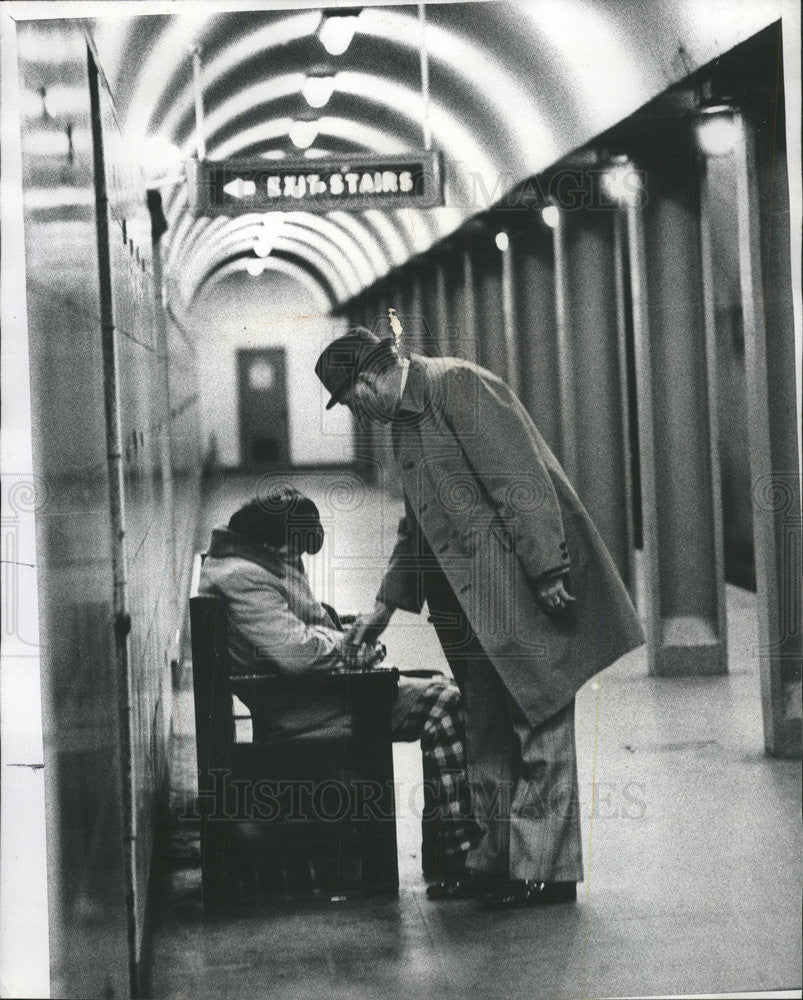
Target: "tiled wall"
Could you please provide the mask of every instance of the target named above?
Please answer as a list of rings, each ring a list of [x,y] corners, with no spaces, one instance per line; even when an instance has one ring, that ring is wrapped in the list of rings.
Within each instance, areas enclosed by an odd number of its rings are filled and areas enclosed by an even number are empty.
[[[180,611],[189,589],[192,560],[196,545],[196,530],[201,471],[206,456],[202,454],[199,429],[200,423],[198,381],[198,358],[196,345],[188,331],[167,314],[166,335],[169,366],[170,446],[172,459],[175,536],[175,582],[177,599]]]
[[[19,46],[24,109],[23,144],[27,282],[35,468],[40,481],[37,532],[45,721],[52,990],[58,996],[125,996],[130,991],[128,934],[125,801],[130,787],[134,830],[133,871],[137,949],[141,940],[155,816],[164,787],[172,695],[169,657],[184,598],[198,503],[199,463],[196,383],[193,347],[171,327],[161,335],[154,293],[150,222],[142,181],[134,171],[135,158],[122,139],[101,75],[99,92],[109,205],[108,218],[111,293],[118,362],[127,592],[131,626],[126,661],[115,656],[112,541],[99,288],[100,269],[96,224],[87,40],[74,25],[40,22],[20,25]],[[131,750],[131,785],[127,785],[127,765],[121,747]],[[130,708],[120,714],[126,688],[130,691]]]

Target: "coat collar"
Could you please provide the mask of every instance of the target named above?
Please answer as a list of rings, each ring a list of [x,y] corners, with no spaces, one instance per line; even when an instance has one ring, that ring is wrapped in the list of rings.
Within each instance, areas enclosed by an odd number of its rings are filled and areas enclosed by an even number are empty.
[[[428,391],[426,361],[421,355],[411,354],[409,372],[406,385],[402,396],[397,416],[408,414],[420,414],[424,412],[428,403]]]
[[[218,527],[213,530],[207,555],[217,558],[235,557],[245,559],[258,565],[279,577],[286,577],[289,570],[294,570],[303,574],[304,570],[300,557],[284,557],[275,550],[254,541],[225,527]]]

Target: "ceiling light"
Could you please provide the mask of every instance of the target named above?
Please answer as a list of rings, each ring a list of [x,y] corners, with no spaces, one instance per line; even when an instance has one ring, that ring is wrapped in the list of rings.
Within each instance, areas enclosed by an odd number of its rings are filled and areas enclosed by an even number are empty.
[[[625,155],[614,159],[611,166],[602,174],[601,183],[605,194],[613,201],[621,203],[636,203],[640,197],[642,184],[639,173]]]
[[[324,11],[317,32],[319,39],[328,53],[334,56],[339,56],[346,52],[355,34],[358,17],[361,12],[361,8],[343,8],[339,10]]]
[[[716,157],[727,155],[732,151],[739,137],[739,122],[733,107],[726,105],[717,105],[700,109],[700,114],[696,126],[696,132],[698,147],[705,155]]]
[[[335,84],[335,75],[311,75],[306,78],[302,89],[302,93],[307,103],[310,107],[318,109],[324,107],[329,101],[332,95]]]
[[[246,262],[246,269],[249,275],[256,277],[261,275],[265,269],[265,264],[261,260],[250,258]]]
[[[256,230],[253,249],[255,254],[258,258],[265,258],[269,256],[274,248],[276,240],[280,234],[284,224],[284,213],[280,212],[266,213],[263,217],[263,224]]]
[[[286,157],[285,151],[277,149],[272,149],[274,150],[269,150],[260,154],[261,157],[268,160],[278,160],[282,159]]]
[[[288,130],[289,137],[296,147],[300,149],[305,149],[311,146],[317,137],[319,130],[319,123],[316,121],[297,120],[292,122]]]
[[[503,253],[507,251],[509,247],[509,238],[507,232],[501,231],[495,236],[495,242],[498,249]]]
[[[559,225],[560,215],[558,208],[554,205],[548,205],[543,208],[541,213],[544,223],[551,228],[555,228]]]

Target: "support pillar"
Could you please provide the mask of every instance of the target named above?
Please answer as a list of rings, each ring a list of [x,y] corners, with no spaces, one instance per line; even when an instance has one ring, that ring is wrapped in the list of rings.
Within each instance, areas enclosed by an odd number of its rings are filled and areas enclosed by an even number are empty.
[[[449,352],[449,315],[448,294],[447,290],[448,280],[447,272],[448,266],[447,262],[442,258],[435,261],[434,274],[434,288],[435,310],[434,322],[435,340],[437,347],[436,352],[441,356],[447,356]]]
[[[433,323],[434,317],[430,309],[431,298],[428,292],[429,274],[428,265],[417,258],[411,266],[410,289],[410,319],[411,327],[408,332],[411,336],[410,343],[410,349],[427,356],[431,356],[437,353],[437,349],[433,331]]]
[[[510,255],[520,368],[520,398],[550,448],[562,462],[561,446],[559,381],[557,377],[557,336],[555,306],[553,249],[551,231],[533,219],[528,229],[511,234]]]
[[[752,115],[747,114],[735,152],[736,158],[741,291],[745,340],[756,578],[759,616],[759,661],[765,748],[771,755],[798,758],[801,752],[801,681],[803,600],[802,573],[801,485],[797,434],[793,307],[792,302],[788,182],[782,123],[773,122],[774,137],[767,128],[754,127]]]
[[[474,278],[475,269],[473,256],[470,247],[464,247],[462,255],[462,328],[458,346],[457,356],[473,362],[478,361],[477,324]]]
[[[425,353],[434,356],[444,356],[448,354],[448,346],[445,336],[447,321],[446,286],[445,264],[440,254],[428,257],[422,268],[425,335]]]
[[[601,207],[599,198],[592,198],[589,203],[594,209],[564,213],[562,231],[566,266],[565,305],[574,371],[573,379],[576,437],[576,466],[573,484],[592,517],[627,586],[632,588],[632,495],[630,490],[625,397],[628,385],[622,381],[624,342],[619,322],[615,234],[616,209]]]
[[[578,474],[575,374],[569,314],[569,283],[568,266],[565,242],[565,213],[561,211],[553,228],[556,334],[557,359],[556,376],[558,380],[560,405],[561,462],[570,480],[574,482]]]
[[[509,386],[518,397],[521,393],[521,368],[515,297],[513,257],[509,243],[504,250],[500,250],[501,270],[502,321],[506,364],[505,378]]]
[[[446,324],[443,331],[445,356],[464,357],[462,352],[465,335],[465,293],[464,254],[459,248],[450,246],[445,261],[444,271],[445,287]]]
[[[649,673],[660,675],[706,675],[726,672],[726,633],[715,391],[711,371],[714,360],[714,332],[706,231],[701,219],[699,171],[689,164],[690,137],[685,122],[676,135],[663,134],[664,147],[653,151],[648,167],[649,191],[644,206],[631,201],[628,211],[640,433],[645,555],[647,570]]]
[[[472,233],[472,265],[475,332],[479,364],[505,380],[508,374],[508,355],[504,316],[501,256],[488,229],[484,227],[480,230]]]

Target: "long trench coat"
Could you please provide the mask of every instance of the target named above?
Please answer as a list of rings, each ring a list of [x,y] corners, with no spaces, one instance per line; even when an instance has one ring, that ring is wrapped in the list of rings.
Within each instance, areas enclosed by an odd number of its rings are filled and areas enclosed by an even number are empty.
[[[609,552],[561,467],[512,390],[491,373],[458,358],[430,359],[413,354],[400,408],[392,424],[394,450],[404,495],[405,512],[378,597],[404,610],[420,613],[424,602],[426,568],[419,530],[458,598],[475,633],[497,673],[531,725],[538,725],[569,703],[584,682],[644,641],[638,617]],[[535,582],[550,576],[563,576],[577,602],[561,613],[545,614],[535,597]]]

